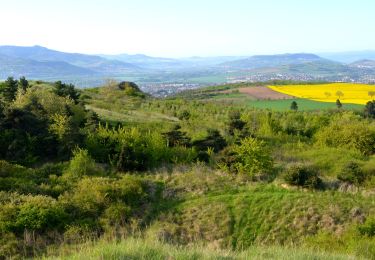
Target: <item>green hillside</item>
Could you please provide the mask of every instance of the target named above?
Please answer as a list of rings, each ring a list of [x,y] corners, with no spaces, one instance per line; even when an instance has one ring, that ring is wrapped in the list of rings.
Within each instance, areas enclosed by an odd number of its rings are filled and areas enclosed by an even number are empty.
[[[293,99],[279,100],[259,100],[237,92],[242,87],[264,86],[270,83],[225,85],[184,92],[176,96],[162,99],[152,97],[142,92],[135,83],[109,81],[102,87],[79,90],[72,85],[60,82],[50,83],[10,78],[0,86],[0,258],[93,259],[348,259],[375,259],[375,111],[373,102],[365,106],[352,106],[345,104],[342,108],[296,99],[299,109],[290,109]]]

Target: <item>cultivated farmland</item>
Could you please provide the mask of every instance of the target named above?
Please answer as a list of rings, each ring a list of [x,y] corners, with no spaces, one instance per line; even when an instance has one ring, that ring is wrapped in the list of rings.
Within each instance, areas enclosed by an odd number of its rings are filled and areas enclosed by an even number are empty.
[[[272,86],[268,86],[273,90],[285,94],[301,98],[309,99],[317,101],[328,102],[335,102],[338,98],[342,103],[361,104],[365,104],[369,101],[375,99],[375,85],[358,84],[342,83],[333,83],[331,84],[309,85],[292,85]]]

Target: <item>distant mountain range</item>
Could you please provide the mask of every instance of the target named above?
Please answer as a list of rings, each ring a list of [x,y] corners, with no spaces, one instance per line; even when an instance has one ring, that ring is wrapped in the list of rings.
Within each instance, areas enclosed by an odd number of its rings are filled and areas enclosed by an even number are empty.
[[[277,79],[314,80],[347,81],[375,82],[375,51],[335,53],[327,53],[319,55],[307,53],[298,53],[273,55],[239,56],[172,58],[152,57],[141,54],[131,55],[127,54],[111,55],[91,55],[76,53],[69,53],[53,50],[40,46],[25,47],[13,46],[0,46],[0,79],[4,79],[9,76],[25,76],[29,78],[53,80],[62,79],[66,81],[72,81],[82,86],[99,84],[105,78],[128,79],[133,80],[140,84],[194,83],[203,84],[222,83],[231,81],[251,81]]]
[[[227,62],[220,64],[223,67],[234,69],[245,69],[249,70],[259,68],[276,67],[285,65],[296,64],[302,64],[311,62],[326,61],[319,56],[312,54],[306,54],[300,53],[298,54],[292,54],[270,55],[259,55]]]
[[[23,75],[35,78],[48,76],[50,77],[66,76],[70,75],[74,77],[79,76],[86,76],[104,74],[115,75],[139,69],[136,65],[116,60],[109,60],[98,56],[73,53],[68,53],[52,50],[39,46],[26,47],[10,46],[0,46],[0,76],[3,77],[9,75]]]

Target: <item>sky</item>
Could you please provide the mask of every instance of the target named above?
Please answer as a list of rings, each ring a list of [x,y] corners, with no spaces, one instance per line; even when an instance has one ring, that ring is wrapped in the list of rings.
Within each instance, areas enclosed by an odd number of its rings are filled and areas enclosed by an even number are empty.
[[[374,16],[375,0],[0,0],[0,45],[15,45],[26,46],[39,45],[62,51],[95,54],[141,53],[154,56],[173,57],[245,55],[305,52],[312,52],[316,53],[363,50],[375,50],[375,21]]]

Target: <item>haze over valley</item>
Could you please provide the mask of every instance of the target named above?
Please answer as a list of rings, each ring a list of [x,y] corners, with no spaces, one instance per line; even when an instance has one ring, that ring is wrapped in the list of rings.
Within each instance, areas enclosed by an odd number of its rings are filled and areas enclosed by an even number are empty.
[[[50,81],[63,80],[74,84],[79,87],[100,86],[108,79],[127,80],[136,82],[146,92],[158,96],[170,95],[183,90],[196,88],[208,85],[216,85],[226,83],[253,82],[276,80],[320,81],[375,83],[375,51],[365,51],[322,54],[318,55],[305,53],[266,55],[172,58],[153,57],[142,54],[131,55],[127,54],[109,55],[100,54],[94,55],[61,52],[40,46],[23,47],[17,46],[0,46],[0,79],[5,79],[9,76],[19,77],[24,76],[29,78]]]

